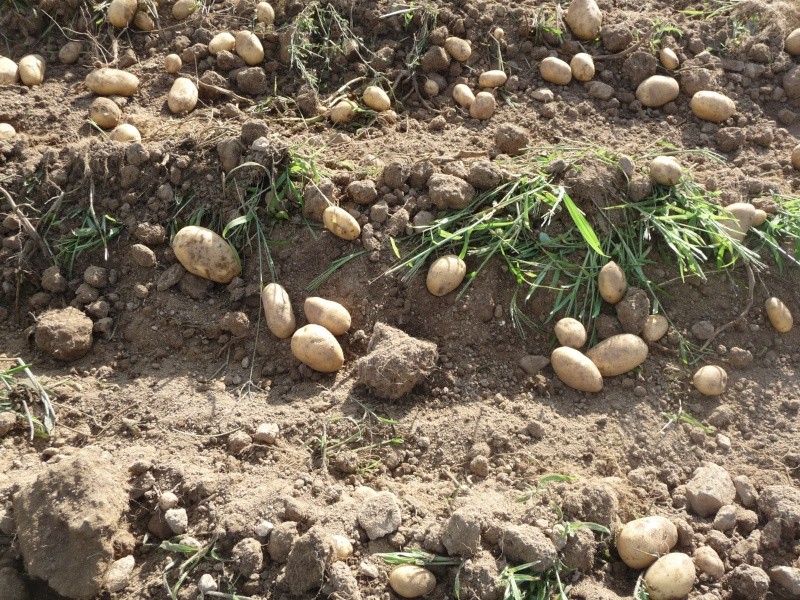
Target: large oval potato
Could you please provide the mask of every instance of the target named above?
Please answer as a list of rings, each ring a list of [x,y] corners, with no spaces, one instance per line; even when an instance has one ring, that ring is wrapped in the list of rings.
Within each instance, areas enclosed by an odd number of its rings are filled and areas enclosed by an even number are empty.
[[[464,108],[469,108],[475,100],[475,96],[471,89],[467,85],[462,83],[463,84],[457,84],[453,89],[453,97],[460,106]]]
[[[680,164],[674,157],[668,156],[658,156],[650,161],[649,168],[650,178],[657,184],[668,186],[674,186],[679,182],[682,175],[682,169]]]
[[[755,220],[756,210],[752,204],[743,202],[739,202],[728,205],[724,208],[734,216],[732,218],[719,221],[720,226],[725,230],[732,239],[741,242],[745,239],[747,232],[752,226]]]
[[[226,31],[219,33],[211,39],[208,45],[208,50],[211,55],[216,55],[222,51],[226,51],[230,52],[234,50],[236,43],[234,35]]]
[[[649,315],[642,330],[641,335],[642,339],[647,342],[654,342],[660,340],[667,332],[669,327],[669,323],[666,317],[662,314]]]
[[[138,8],[138,0],[111,0],[107,12],[107,19],[112,25],[118,28],[125,28],[129,26],[133,20]]]
[[[573,75],[578,80],[584,82],[590,81],[595,76],[595,67],[592,56],[586,53],[579,53],[574,55],[569,64]]]
[[[676,526],[666,518],[661,516],[648,516],[631,521],[624,525],[617,535],[616,546],[620,557],[627,566],[634,569],[642,569],[652,564],[661,556],[666,554],[677,544],[678,534]]]
[[[558,347],[551,353],[551,363],[558,378],[567,386],[580,391],[591,392],[600,392],[603,387],[603,379],[596,365],[586,356],[576,349],[568,347]]]
[[[177,0],[172,8],[172,13],[174,18],[179,21],[184,20],[193,14],[199,6],[196,0]]]
[[[258,21],[267,26],[273,25],[275,21],[275,13],[273,7],[267,2],[263,1],[256,4],[256,14]]]
[[[45,76],[46,66],[44,57],[38,54],[24,56],[18,63],[19,77],[23,84],[27,86],[32,86],[41,84]]]
[[[624,297],[628,286],[626,277],[624,272],[615,261],[610,261],[604,265],[599,274],[598,279],[598,287],[601,297],[607,302],[611,304],[618,304]]]
[[[554,332],[558,340],[561,345],[578,349],[582,347],[586,342],[587,336],[586,330],[582,323],[572,318],[561,318],[555,325]]]
[[[644,580],[650,600],[680,600],[686,597],[693,588],[696,576],[695,567],[691,557],[683,553],[670,553],[660,558],[650,566],[644,576]]]
[[[0,85],[11,85],[16,84],[19,80],[19,69],[17,64],[9,58],[0,56]]]
[[[94,93],[102,96],[117,95],[128,97],[133,95],[137,92],[139,84],[139,79],[134,75],[122,70],[104,67],[96,69],[88,74],[85,81],[86,86]]]
[[[479,77],[479,87],[493,88],[503,86],[507,80],[507,74],[501,70],[490,70],[481,73]]]
[[[597,367],[602,376],[614,376],[626,373],[636,368],[644,362],[648,354],[648,346],[640,337],[628,333],[624,333],[609,337],[587,351],[586,355]]]
[[[496,100],[492,94],[484,91],[485,92],[479,92],[475,97],[475,101],[470,106],[469,111],[471,117],[481,120],[487,120],[492,116],[496,108]]]
[[[441,257],[434,261],[429,269],[426,280],[426,285],[431,294],[437,296],[444,296],[457,288],[462,282],[466,274],[466,263],[456,255],[450,254]]]
[[[337,372],[344,364],[344,358],[342,349],[333,334],[319,324],[309,324],[297,330],[293,335],[291,341],[291,351],[296,358],[314,370],[325,373]]]
[[[716,396],[721,394],[725,391],[727,384],[727,373],[723,368],[715,365],[706,365],[697,370],[693,378],[693,383],[695,387],[701,394],[709,396]]]
[[[236,252],[225,239],[209,229],[197,226],[185,226],[175,235],[172,242],[172,247],[177,259],[190,273],[218,283],[229,283],[235,277],[241,275],[241,267]]]
[[[291,336],[295,332],[296,326],[296,321],[288,294],[283,286],[275,283],[269,283],[262,291],[261,296],[262,304],[268,328],[277,337],[281,339],[285,339]]]
[[[260,40],[254,33],[243,29],[235,34],[235,52],[250,66],[259,65],[264,59],[264,50]]]
[[[389,575],[389,583],[393,591],[400,596],[404,598],[417,598],[423,596],[432,592],[436,585],[436,580],[434,574],[422,567],[414,565],[402,565],[394,568]]]
[[[306,317],[310,323],[317,324],[322,326],[335,335],[341,335],[345,333],[350,329],[351,323],[351,315],[344,306],[337,302],[318,297],[310,297],[305,300],[304,306],[304,310]]]
[[[322,216],[324,226],[331,232],[338,237],[345,240],[352,241],[359,237],[361,230],[360,226],[354,217],[348,213],[345,209],[337,206],[328,206],[324,211]]]
[[[141,142],[142,136],[136,127],[132,125],[123,123],[114,128],[109,135],[109,138],[113,141],[124,143],[133,142]]]
[[[771,297],[765,301],[765,309],[771,324],[778,332],[785,333],[790,331],[793,327],[793,317],[788,307],[779,299],[775,297]]]
[[[356,107],[350,100],[340,100],[329,112],[329,117],[331,121],[337,124],[346,124],[352,121],[352,120],[356,115]]]
[[[155,30],[156,24],[148,10],[138,10],[133,17],[133,25],[138,29],[145,32],[151,32]]]
[[[197,103],[199,94],[197,86],[189,79],[185,77],[179,77],[174,82],[168,95],[167,102],[169,110],[174,114],[180,114],[193,110]]]
[[[98,97],[92,102],[89,112],[90,119],[96,123],[100,127],[104,129],[108,129],[118,126],[121,120],[122,110],[118,105],[110,99],[105,97]]]
[[[690,102],[690,106],[695,115],[701,119],[717,123],[724,121],[733,116],[736,111],[736,107],[734,101],[722,94],[717,92],[703,90],[695,93]]]
[[[366,88],[363,93],[363,101],[366,106],[376,111],[381,112],[391,109],[391,101],[387,93],[379,87],[373,85]]]
[[[637,99],[643,106],[653,108],[662,106],[674,100],[678,97],[680,91],[678,82],[674,79],[666,76],[655,75],[646,79],[638,86],[635,94]]]
[[[792,55],[796,56],[800,56],[800,27],[790,32],[785,41],[785,48],[786,52]]]
[[[182,67],[182,60],[180,56],[176,54],[170,54],[164,57],[164,67],[167,73],[173,74],[178,72]]]
[[[572,80],[572,71],[569,65],[564,61],[555,57],[547,57],[541,61],[539,68],[542,78],[549,82],[559,85],[566,85]]]
[[[470,41],[459,38],[453,36],[446,38],[444,45],[445,51],[454,59],[459,62],[465,62],[470,58],[472,51]]]
[[[677,54],[670,48],[664,47],[659,52],[659,58],[661,63],[665,68],[670,70],[674,70],[678,68],[680,64]]]
[[[602,26],[602,13],[595,0],[572,0],[569,5],[565,19],[570,29],[575,36],[583,40],[591,40],[597,37]]]

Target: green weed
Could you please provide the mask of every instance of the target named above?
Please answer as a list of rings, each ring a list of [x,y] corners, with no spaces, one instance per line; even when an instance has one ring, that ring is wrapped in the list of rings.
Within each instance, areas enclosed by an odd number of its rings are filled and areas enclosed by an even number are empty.
[[[689,17],[697,17],[705,20],[714,18],[722,15],[729,14],[749,0],[705,0],[701,9],[689,9],[678,11]]]
[[[0,371],[0,412],[11,412],[26,420],[28,425],[31,442],[35,438],[48,439],[54,431],[56,422],[56,415],[47,391],[22,359],[16,358],[15,365]],[[43,416],[41,420],[31,413],[31,407],[35,402],[41,403]],[[26,379],[19,379],[20,374],[25,375]]]
[[[120,235],[123,227],[113,216],[106,214],[98,217],[92,205],[87,208],[79,207],[65,217],[68,221],[76,220],[81,223],[66,236],[55,242],[54,246],[56,250],[56,262],[67,271],[68,276],[72,277],[75,260],[84,252],[103,248],[104,260],[109,260],[108,243]]]
[[[555,483],[574,483],[578,478],[574,476],[558,473],[543,476],[533,485],[528,485],[528,491],[514,501],[517,503],[524,503],[535,497],[542,495],[550,484]]]

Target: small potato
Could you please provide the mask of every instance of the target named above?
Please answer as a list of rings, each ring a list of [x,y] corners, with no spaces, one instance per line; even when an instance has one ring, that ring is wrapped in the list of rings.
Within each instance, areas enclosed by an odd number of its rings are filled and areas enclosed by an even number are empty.
[[[156,24],[148,10],[138,10],[135,14],[132,22],[135,27],[140,30],[146,32],[153,32],[156,28]]]
[[[275,13],[273,7],[267,2],[259,2],[256,6],[256,14],[258,21],[262,23],[267,26],[273,25],[275,21]]]
[[[189,79],[184,77],[179,77],[174,82],[168,95],[167,102],[169,110],[174,114],[179,114],[192,111],[198,102],[199,91],[195,84]]]
[[[686,597],[693,588],[696,576],[695,567],[691,557],[683,553],[670,553],[658,559],[654,564],[650,566],[645,574],[644,580],[650,600],[680,600]]]
[[[600,392],[603,387],[603,379],[596,365],[586,356],[576,349],[568,347],[558,347],[551,353],[551,364],[558,378],[567,386],[580,391],[591,392]]]
[[[16,131],[12,125],[8,123],[0,123],[0,140],[4,140],[13,138],[16,135]]]
[[[109,138],[113,141],[122,143],[137,142],[141,142],[141,134],[135,126],[128,124],[120,124],[113,129],[109,135]]]
[[[678,534],[676,526],[669,520],[662,516],[648,516],[631,521],[625,524],[619,532],[616,539],[616,546],[620,557],[627,566],[633,569],[642,569],[651,565],[661,556],[669,552],[676,544],[678,540]]]
[[[130,25],[138,8],[138,0],[111,0],[107,12],[107,19],[112,25],[118,28],[125,28]]]
[[[654,342],[660,340],[667,332],[669,327],[669,323],[666,317],[660,314],[650,315],[645,322],[641,335],[642,339],[647,342]]]
[[[595,0],[572,0],[569,5],[565,19],[570,29],[575,36],[583,40],[591,40],[597,37],[600,31],[602,24],[602,13]]]
[[[736,106],[733,100],[722,94],[717,92],[704,90],[696,92],[690,102],[690,106],[695,115],[701,119],[717,123],[723,122],[733,116],[736,111]]]
[[[573,76],[578,80],[584,82],[592,80],[595,74],[595,68],[592,56],[586,53],[579,53],[574,55],[570,62],[570,66]]]
[[[444,47],[446,52],[454,59],[459,62],[465,62],[470,58],[472,51],[470,42],[466,40],[456,37],[449,37],[445,39]]]
[[[625,295],[628,286],[626,277],[624,272],[615,261],[611,261],[605,264],[598,275],[598,286],[601,297],[607,302],[611,304],[616,304],[620,302]]]
[[[0,56],[0,85],[11,85],[16,84],[19,80],[19,69],[17,64],[9,58]]]
[[[547,57],[541,61],[539,68],[542,78],[549,82],[559,85],[566,85],[572,80],[572,71],[569,65],[563,60],[553,57]]]
[[[796,145],[791,153],[790,160],[792,165],[796,170],[800,170],[800,144]]]
[[[122,115],[122,110],[117,104],[110,99],[105,97],[98,97],[92,103],[89,110],[90,119],[96,123],[100,127],[104,129],[110,129],[116,127],[120,123]]]
[[[434,80],[429,78],[425,80],[423,87],[426,94],[431,97],[434,97],[438,95],[440,91],[440,85]]]
[[[800,56],[800,27],[790,32],[785,41],[785,51],[791,55]]]
[[[693,378],[693,383],[696,389],[702,394],[708,396],[717,396],[721,394],[725,391],[727,383],[727,373],[723,368],[715,365],[707,365],[700,368],[695,374]]]
[[[658,75],[654,75],[644,80],[637,88],[635,96],[643,106],[653,108],[662,106],[676,99],[679,94],[679,83],[674,79],[669,77]]]
[[[457,84],[453,89],[453,96],[457,103],[464,108],[468,108],[475,102],[475,96],[470,88],[465,84]]]
[[[63,64],[70,65],[75,64],[83,51],[83,43],[76,41],[70,41],[63,45],[59,51],[58,57],[60,62]]]
[[[774,296],[765,301],[765,308],[768,317],[772,325],[778,332],[783,333],[789,332],[793,327],[793,317],[788,307],[779,299]]]
[[[211,55],[216,55],[222,51],[226,51],[231,52],[235,48],[236,42],[234,35],[228,32],[221,32],[212,38],[208,45],[208,50]]]
[[[353,103],[347,100],[341,100],[330,110],[329,115],[331,121],[337,124],[346,124],[351,122],[356,115],[356,108]]]
[[[235,52],[244,60],[247,65],[252,66],[259,64],[264,60],[264,50],[260,40],[255,34],[249,31],[243,30],[235,33]]]
[[[698,571],[702,574],[706,575],[713,580],[720,580],[724,575],[725,571],[725,567],[723,562],[715,550],[709,546],[701,546],[694,551],[693,556],[693,560]]]
[[[179,21],[182,21],[186,19],[194,13],[198,7],[197,0],[177,0],[172,8],[172,13],[174,18]]]
[[[493,114],[496,108],[496,101],[493,95],[488,92],[479,92],[476,96],[474,101],[469,107],[470,116],[476,119],[485,120],[489,119]]]
[[[361,230],[360,226],[354,217],[345,210],[337,206],[328,206],[323,213],[323,224],[328,230],[338,237],[345,240],[351,241],[359,237]]]
[[[672,49],[668,48],[662,48],[659,53],[659,58],[661,63],[665,68],[670,70],[674,70],[678,68],[680,64],[679,60],[676,54]]]
[[[508,78],[505,72],[501,70],[490,70],[482,73],[479,77],[479,86],[483,87],[492,88],[503,86],[506,82]]]
[[[228,242],[216,233],[206,228],[195,226],[186,226],[177,232],[172,241],[172,247],[178,261],[191,273],[200,277],[219,283],[229,283],[235,277],[241,275],[241,266],[236,252]]]
[[[436,296],[444,296],[460,286],[466,274],[466,263],[456,255],[450,254],[441,257],[434,261],[429,269],[426,280],[426,285],[430,293]]]
[[[24,57],[18,62],[19,74],[20,79],[24,85],[29,86],[40,85],[44,81],[46,67],[44,58],[38,54],[32,54]]]
[[[337,302],[317,297],[310,297],[305,300],[304,306],[304,310],[307,320],[311,323],[320,325],[324,327],[334,335],[342,335],[350,329],[351,323],[351,318],[350,314],[344,306]]]
[[[586,355],[597,367],[602,376],[614,376],[626,373],[640,366],[648,356],[648,346],[641,338],[632,334],[624,333],[609,337],[587,351]]]
[[[675,158],[666,156],[658,156],[651,160],[649,166],[650,178],[657,184],[668,186],[674,186],[679,182],[682,175],[681,165]]]
[[[85,83],[89,90],[98,95],[107,96],[112,95],[116,95],[128,97],[133,95],[137,92],[139,84],[139,79],[134,75],[125,71],[111,68],[100,68],[94,70],[87,75]]]
[[[436,580],[434,574],[422,567],[414,565],[402,565],[394,568],[389,575],[389,583],[393,591],[402,598],[417,598],[423,596],[432,592],[436,586]]]
[[[555,324],[554,331],[560,345],[579,349],[586,343],[587,333],[585,328],[578,320],[571,318],[562,318]]]
[[[167,73],[172,74],[177,73],[182,67],[182,60],[180,56],[176,54],[168,54],[164,59],[164,67]]]
[[[281,339],[285,339],[291,336],[295,332],[296,326],[296,322],[295,318],[288,294],[283,286],[275,283],[269,283],[262,291],[261,296],[262,304],[268,328],[277,337]]]
[[[753,227],[759,227],[764,224],[767,220],[768,216],[764,210],[760,209],[756,209],[753,220]]]
[[[330,373],[338,371],[344,365],[344,357],[342,349],[335,337],[324,327],[314,324],[309,324],[299,329],[291,336],[291,352],[297,359],[316,371],[324,373]]]
[[[333,549],[334,560],[346,560],[352,556],[353,552],[353,546],[349,539],[341,535],[335,534],[331,536],[331,542]]]
[[[375,86],[369,86],[364,90],[363,97],[364,104],[368,107],[378,112],[382,112],[391,108],[391,101],[387,93],[379,87]]]
[[[724,229],[732,239],[741,242],[745,239],[747,232],[754,223],[756,208],[751,204],[742,202],[739,202],[728,205],[725,209],[734,216],[732,218],[719,221],[720,226]]]

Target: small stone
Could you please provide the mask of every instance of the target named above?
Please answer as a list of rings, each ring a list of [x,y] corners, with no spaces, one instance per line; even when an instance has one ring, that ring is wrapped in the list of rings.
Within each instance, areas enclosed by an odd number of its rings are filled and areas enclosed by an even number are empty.
[[[358,522],[365,531],[370,540],[374,540],[392,533],[397,530],[402,521],[401,510],[396,496],[389,492],[383,491],[377,493],[366,499],[363,503],[358,516]]]
[[[164,520],[172,532],[177,535],[186,532],[188,525],[188,516],[186,510],[183,508],[172,508],[164,512]]]
[[[49,311],[40,316],[36,327],[35,338],[37,348],[49,355],[59,360],[70,361],[80,358],[87,354],[92,344],[92,321],[80,311],[72,307],[57,309]]]
[[[17,419],[17,415],[13,412],[8,411],[0,412],[0,438],[6,435],[10,432],[16,427]]]
[[[148,247],[143,244],[133,244],[130,249],[130,256],[132,260],[137,266],[145,268],[151,268],[156,266],[157,260],[155,253]]]
[[[279,435],[279,427],[277,423],[261,423],[258,427],[252,439],[256,442],[270,445],[275,443]]]
[[[703,320],[693,324],[691,328],[692,334],[699,340],[704,341],[712,338],[715,330],[714,326],[710,321]]]
[[[709,546],[703,546],[694,551],[693,558],[696,566],[699,571],[714,580],[719,580],[724,576],[725,570],[724,564],[715,550]]]
[[[255,526],[255,533],[258,537],[265,538],[269,537],[275,526],[272,522],[267,520],[263,520]]]
[[[239,430],[231,434],[228,439],[228,450],[234,454],[239,454],[245,450],[252,443],[252,439],[246,432]]]
[[[732,504],[720,507],[714,519],[713,524],[714,529],[725,532],[729,531],[736,526],[737,512],[737,507]]]
[[[792,598],[800,598],[800,568],[785,566],[777,566],[770,569],[769,574],[771,581],[781,588],[786,592],[787,597]]]
[[[733,594],[732,598],[736,600],[760,600],[765,598],[769,589],[770,579],[766,572],[757,567],[746,564],[741,564],[732,570],[725,578],[724,582]]]
[[[555,97],[553,91],[547,88],[541,88],[532,92],[531,96],[533,99],[543,103],[549,103],[554,101]]]
[[[247,337],[250,332],[250,322],[248,317],[244,312],[238,311],[226,313],[220,321],[219,325],[222,330],[230,332],[235,337],[240,338]]]
[[[56,293],[60,293],[66,291],[68,284],[67,280],[60,272],[59,268],[56,266],[52,266],[44,270],[41,281],[41,286],[49,292]]]
[[[198,581],[197,586],[198,590],[201,594],[205,594],[209,592],[213,592],[218,590],[218,586],[212,575],[207,573],[202,575]]]
[[[742,505],[746,508],[752,509],[756,507],[758,495],[754,486],[746,476],[742,475],[733,478],[733,483],[738,497]]]
[[[162,511],[166,511],[171,509],[177,507],[179,503],[179,499],[177,495],[173,492],[167,491],[168,492],[163,492],[159,498],[159,507]]]
[[[374,182],[370,178],[365,180],[359,180],[351,182],[347,187],[347,192],[354,202],[362,205],[369,204],[377,198],[378,193]]]
[[[472,556],[480,550],[481,522],[476,514],[461,509],[454,512],[448,520],[443,532],[441,541],[450,555],[456,555],[464,557]]]
[[[736,494],[733,482],[725,469],[709,461],[695,471],[692,478],[686,485],[686,495],[692,509],[697,514],[703,517],[713,516],[723,505],[732,504]]]
[[[438,209],[457,209],[466,208],[475,196],[476,192],[472,186],[461,178],[452,175],[444,174],[433,174],[428,181],[429,195],[431,200]]]
[[[519,366],[527,375],[531,376],[535,375],[550,364],[550,359],[547,357],[539,355],[526,355],[519,360]]]
[[[489,459],[485,456],[475,456],[471,461],[469,465],[470,472],[475,475],[479,477],[487,477],[489,473]]]
[[[529,525],[518,525],[504,528],[501,534],[500,543],[502,551],[508,559],[516,563],[531,563],[535,571],[540,572],[550,568],[555,564],[557,553],[552,541],[541,531],[537,528]]]
[[[133,556],[129,555],[114,561],[110,566],[106,574],[105,585],[109,592],[117,592],[126,588],[130,580],[135,564],[135,560]]]
[[[512,156],[518,154],[528,145],[528,135],[525,130],[518,126],[511,124],[503,124],[496,130],[494,138],[495,144],[500,152]]]
[[[83,276],[85,283],[97,289],[101,289],[107,286],[109,281],[107,269],[95,266],[89,266],[84,272]]]

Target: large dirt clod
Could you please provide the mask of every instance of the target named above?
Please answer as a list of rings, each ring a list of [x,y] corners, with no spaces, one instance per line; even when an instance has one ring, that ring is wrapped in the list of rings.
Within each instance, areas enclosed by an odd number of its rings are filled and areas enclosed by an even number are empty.
[[[87,354],[91,347],[93,322],[77,308],[69,307],[64,309],[57,309],[46,312],[40,317],[36,328],[35,339],[37,348],[49,355],[59,360],[70,361],[80,358]]]

